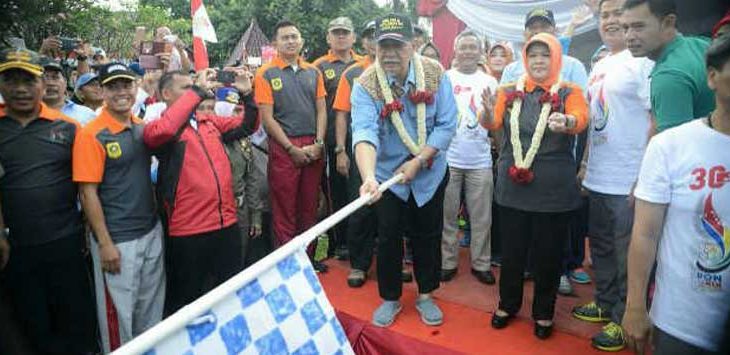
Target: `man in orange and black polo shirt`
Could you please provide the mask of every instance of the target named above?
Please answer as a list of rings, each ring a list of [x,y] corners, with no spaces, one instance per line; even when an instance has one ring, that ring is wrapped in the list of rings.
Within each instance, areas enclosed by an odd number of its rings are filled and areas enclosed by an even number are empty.
[[[313,63],[323,74],[325,87],[327,94],[327,131],[325,139],[327,158],[325,178],[323,186],[331,212],[341,209],[347,202],[347,180],[336,172],[335,163],[335,113],[333,105],[337,87],[343,72],[362,58],[352,50],[355,40],[354,28],[351,20],[347,17],[338,17],[330,22],[328,26],[327,39],[330,49],[327,54],[319,58]],[[346,259],[348,255],[346,240],[347,230],[347,219],[333,228],[334,236],[331,240],[329,254],[333,254],[340,259]]]
[[[347,202],[359,198],[359,188],[362,184],[357,166],[351,163],[352,148],[351,143],[350,117],[351,105],[350,101],[351,91],[356,79],[368,68],[375,59],[375,43],[373,38],[375,30],[375,21],[371,21],[366,25],[361,34],[361,44],[368,54],[356,64],[346,69],[340,78],[334,100],[333,109],[336,113],[335,126],[335,144],[334,153],[336,157],[330,164],[334,163],[336,170],[335,174],[346,179]],[[350,287],[360,287],[365,283],[367,271],[370,267],[373,254],[376,222],[373,208],[367,207],[360,209],[352,214],[347,221],[348,228],[345,236],[349,253],[351,269],[347,282]]]
[[[283,245],[316,223],[318,195],[324,162],[323,157],[324,139],[327,122],[326,115],[325,91],[322,75],[315,66],[304,61],[299,57],[303,44],[302,36],[294,23],[283,21],[274,26],[274,44],[279,52],[272,62],[260,68],[255,77],[255,97],[266,131],[270,137],[268,175],[271,204],[273,231],[279,245]],[[324,264],[314,262],[315,270],[322,272],[327,270]]]
[[[0,110],[0,162],[5,173],[0,179],[0,204],[2,211],[0,222],[0,280],[11,297],[11,303],[21,329],[36,354],[84,354],[96,351],[95,328],[93,302],[84,253],[84,230],[80,213],[77,207],[77,187],[72,180],[72,147],[81,127],[77,122],[42,103],[44,87],[40,57],[33,51],[11,49],[0,52],[0,92],[6,104]]]
[[[109,63],[100,69],[99,77],[104,104],[100,115],[83,128],[74,146],[73,179],[80,184],[80,194],[82,206],[94,233],[90,249],[94,260],[97,291],[98,314],[105,353],[129,341],[162,319],[165,290],[165,279],[162,246],[163,229],[156,213],[150,172],[151,156],[143,140],[143,122],[132,114],[137,88],[135,74],[121,63]],[[117,317],[106,317],[112,309],[116,311]],[[106,294],[111,295],[111,302],[107,302]]]

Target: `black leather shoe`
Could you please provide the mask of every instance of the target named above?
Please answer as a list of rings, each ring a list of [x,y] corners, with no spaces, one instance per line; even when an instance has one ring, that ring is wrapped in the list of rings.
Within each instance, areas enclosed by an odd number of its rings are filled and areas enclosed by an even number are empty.
[[[443,282],[449,281],[453,279],[457,273],[457,269],[441,269],[441,281],[445,281]]]
[[[511,319],[515,316],[512,315],[500,316],[495,312],[492,317],[491,322],[491,326],[495,329],[501,329],[505,328],[508,324],[510,319]]]
[[[543,340],[548,338],[551,336],[553,328],[553,324],[546,326],[541,325],[536,322],[535,324],[534,333],[536,337]]]
[[[476,269],[471,269],[471,273],[482,283],[486,284],[491,285],[495,284],[496,281],[494,276],[491,270],[482,271],[474,270]],[[443,276],[443,272],[442,270],[442,274]]]

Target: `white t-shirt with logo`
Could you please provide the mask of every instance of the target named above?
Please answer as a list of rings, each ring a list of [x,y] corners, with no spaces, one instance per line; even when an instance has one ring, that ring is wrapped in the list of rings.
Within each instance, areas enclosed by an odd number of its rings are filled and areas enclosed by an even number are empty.
[[[629,195],[638,175],[642,158],[648,139],[650,124],[649,76],[653,67],[653,62],[645,58],[634,58],[627,49],[614,55],[605,58],[596,64],[589,78],[588,91],[591,116],[588,134],[589,143],[588,164],[583,186],[590,190],[601,193],[615,195]]]
[[[452,140],[447,153],[447,159],[449,166],[462,169],[487,169],[492,167],[489,137],[488,131],[479,124],[476,114],[481,107],[481,94],[488,87],[494,95],[498,85],[496,79],[478,70],[472,74],[465,74],[453,69],[446,72],[452,84],[453,91],[458,110],[456,133]]]
[[[668,205],[657,254],[656,288],[650,313],[653,323],[665,332],[681,340],[701,348],[716,351],[722,340],[725,322],[730,306],[730,137],[708,127],[705,119],[694,120],[663,132],[652,139],[647,147],[635,193],[636,198],[653,203]]]

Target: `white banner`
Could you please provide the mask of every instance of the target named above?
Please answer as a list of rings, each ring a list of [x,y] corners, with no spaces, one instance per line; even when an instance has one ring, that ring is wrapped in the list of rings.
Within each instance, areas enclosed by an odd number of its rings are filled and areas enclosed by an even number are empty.
[[[446,7],[469,28],[474,30],[493,40],[504,40],[519,43],[523,41],[524,24],[527,13],[534,8],[541,7],[553,11],[558,29],[566,28],[571,19],[573,10],[583,4],[583,0],[449,0]],[[575,35],[588,31],[596,27],[597,19],[593,18],[575,29]]]

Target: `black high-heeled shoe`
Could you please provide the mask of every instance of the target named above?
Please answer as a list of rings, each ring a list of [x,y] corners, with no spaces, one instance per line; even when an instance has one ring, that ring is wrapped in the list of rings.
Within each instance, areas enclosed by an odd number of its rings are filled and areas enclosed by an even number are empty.
[[[505,316],[499,316],[496,311],[492,317],[491,322],[491,326],[495,329],[502,329],[506,327],[509,323],[509,319],[510,320],[515,316],[508,314]]]
[[[534,335],[538,338],[544,340],[550,337],[552,333],[553,327],[553,323],[547,326],[540,325],[539,323],[535,322]]]

